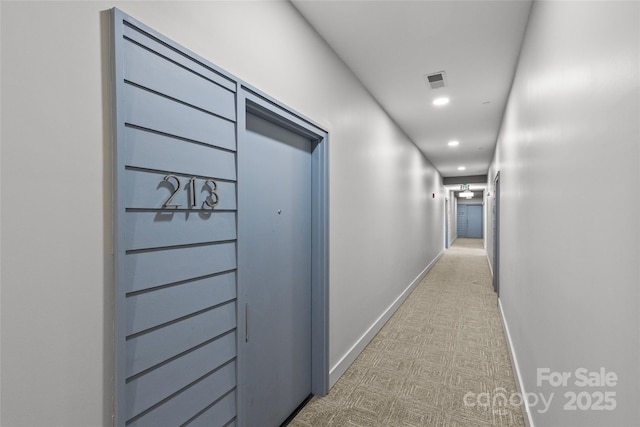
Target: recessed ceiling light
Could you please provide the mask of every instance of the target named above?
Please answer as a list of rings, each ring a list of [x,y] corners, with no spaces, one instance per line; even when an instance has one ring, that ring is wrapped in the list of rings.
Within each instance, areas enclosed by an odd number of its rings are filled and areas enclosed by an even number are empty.
[[[464,166],[459,166],[458,169],[460,171],[466,170],[466,167]]]
[[[448,146],[457,146],[459,145],[459,141],[455,140],[453,140],[448,142]]]
[[[442,106],[448,104],[450,100],[446,97],[441,97],[433,100],[433,105],[438,106]]]

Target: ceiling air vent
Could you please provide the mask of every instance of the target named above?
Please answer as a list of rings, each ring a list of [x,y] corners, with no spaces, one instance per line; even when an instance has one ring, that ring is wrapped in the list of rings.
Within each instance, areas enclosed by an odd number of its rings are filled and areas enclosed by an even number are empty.
[[[446,72],[442,71],[441,72],[430,74],[425,75],[424,77],[427,81],[431,89],[436,89],[440,88],[445,87],[445,73]]]

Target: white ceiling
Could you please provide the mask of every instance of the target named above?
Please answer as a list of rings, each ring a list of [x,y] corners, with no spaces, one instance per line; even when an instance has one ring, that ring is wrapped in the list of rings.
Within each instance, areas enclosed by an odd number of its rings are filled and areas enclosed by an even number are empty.
[[[443,177],[485,175],[492,157],[507,97],[511,84],[532,0],[470,1],[433,1],[369,0],[328,1],[292,0],[293,4],[358,77],[387,112],[432,162]],[[423,76],[445,70],[447,87],[431,90]],[[434,108],[431,100],[440,96],[450,97],[450,104]],[[454,139],[461,143],[457,148],[448,147],[447,142]],[[458,166],[466,166],[466,170],[459,171]]]

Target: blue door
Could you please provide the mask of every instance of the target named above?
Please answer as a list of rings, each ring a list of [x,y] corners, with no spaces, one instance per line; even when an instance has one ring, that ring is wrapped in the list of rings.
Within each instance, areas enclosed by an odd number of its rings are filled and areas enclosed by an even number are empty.
[[[245,294],[246,337],[243,341],[244,365],[243,403],[246,426],[279,426],[311,393],[311,341],[312,183],[312,142],[308,139],[254,115],[247,114],[246,141],[243,154],[247,172],[241,184],[246,194],[250,195],[243,208],[250,216],[243,229],[242,240],[247,263],[241,277]]]
[[[467,205],[466,214],[467,223],[466,226],[466,238],[483,238],[482,215],[482,205]]]

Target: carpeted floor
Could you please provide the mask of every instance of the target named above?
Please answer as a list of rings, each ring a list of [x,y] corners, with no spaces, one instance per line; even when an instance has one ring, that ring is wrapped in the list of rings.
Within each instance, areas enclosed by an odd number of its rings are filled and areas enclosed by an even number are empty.
[[[352,426],[357,427],[393,426],[525,426],[516,393],[516,388],[486,256],[481,239],[458,239],[433,268],[325,397],[312,399],[289,425],[296,427]]]

